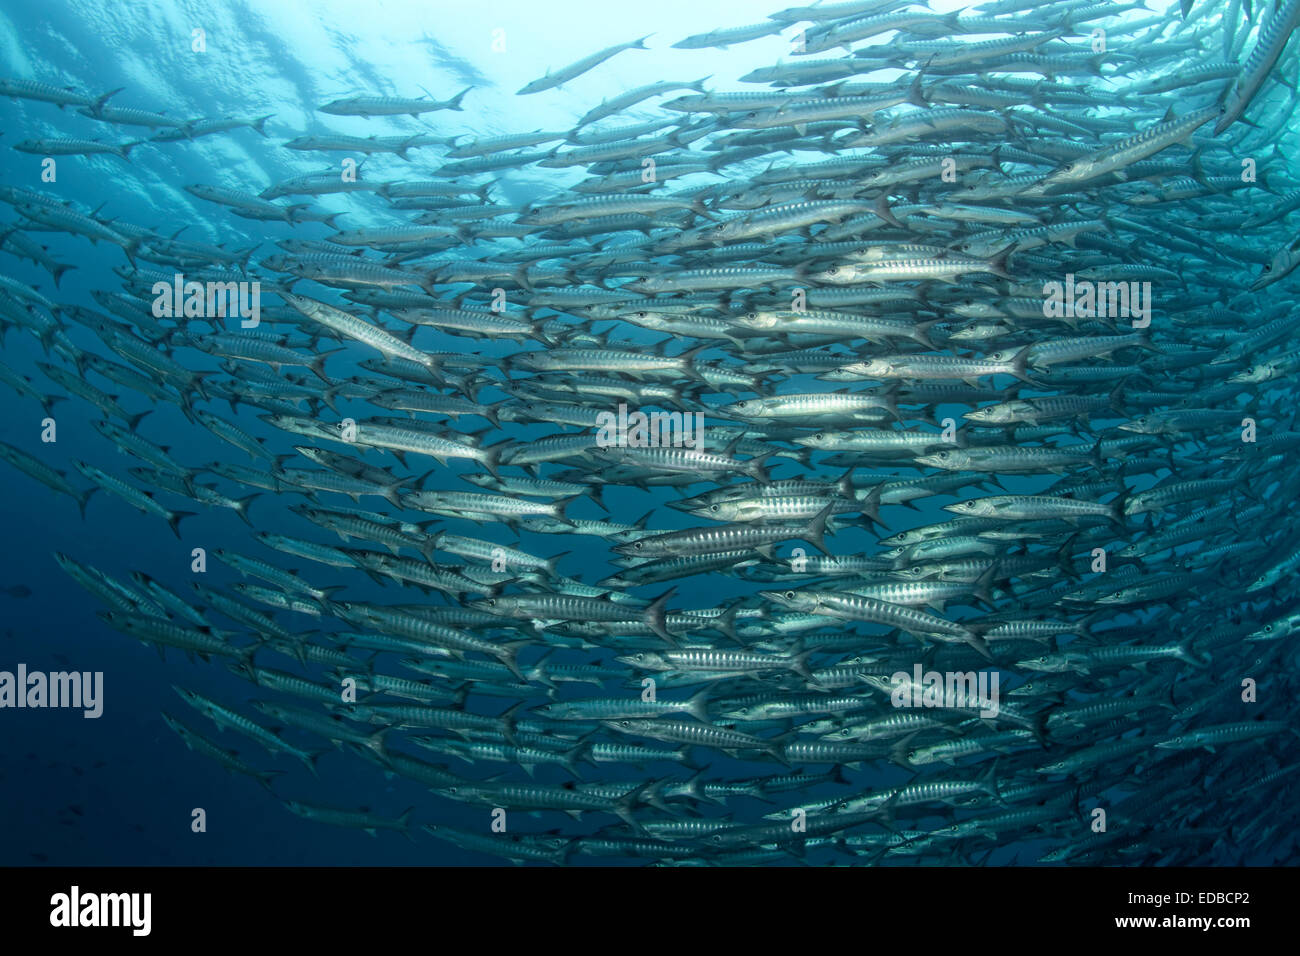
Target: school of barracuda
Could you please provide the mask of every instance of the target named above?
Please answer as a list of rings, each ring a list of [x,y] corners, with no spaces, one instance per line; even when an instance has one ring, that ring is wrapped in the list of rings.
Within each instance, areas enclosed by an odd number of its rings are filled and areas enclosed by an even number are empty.
[[[474,109],[472,88],[441,101],[360,94],[319,107],[326,115],[420,117],[431,131],[415,136],[304,136],[264,144],[323,156],[394,153],[419,173],[386,181],[329,170],[274,184],[194,183],[231,241],[218,245],[170,236],[6,184],[2,250],[61,275],[55,232],[120,246],[125,257],[90,309],[0,277],[3,326],[38,336],[47,361],[0,373],[23,400],[87,402],[104,415],[96,427],[130,457],[62,470],[6,444],[3,459],[95,516],[99,488],[173,527],[197,508],[229,509],[255,529],[247,549],[213,555],[247,579],[227,589],[111,575],[64,553],[55,557],[123,635],[226,664],[250,683],[250,702],[219,702],[180,686],[164,718],[192,749],[264,784],[294,813],[328,824],[422,834],[516,862],[636,861],[669,864],[981,862],[1003,846],[1022,864],[1225,864],[1282,855],[1297,822],[1296,568],[1300,565],[1295,410],[1299,177],[1293,163],[1300,0],[1201,0],[1154,12],[1130,2],[996,0],[946,16],[900,0],[851,0],[783,10],[761,23],[693,35],[675,46],[699,50],[800,30],[804,49],[742,77],[670,80],[610,95],[572,130],[439,138],[435,112]],[[13,148],[47,157],[182,148],[196,136],[266,134],[267,117],[183,120],[119,103],[130,98],[9,79],[0,93],[51,104],[76,138],[24,140]],[[400,817],[284,792],[272,759],[315,765],[323,753],[416,781],[437,796]],[[268,300],[256,329],[219,317],[157,318],[153,288],[180,273],[197,282],[261,281]],[[598,416],[618,409],[704,414],[701,448],[601,442]],[[1146,319],[1045,308],[1047,284],[1151,283]],[[1000,706],[972,692],[939,707],[897,708],[897,673],[998,673]],[[226,462],[191,461],[153,440],[144,408],[167,402],[235,450]],[[527,167],[585,170],[586,178],[524,208],[495,199],[494,175]],[[641,39],[598,52],[519,91],[550,90],[616,56],[652,56]],[[744,592],[713,607],[674,606],[682,582],[725,577]],[[307,224],[301,238],[249,244],[220,209],[248,220]],[[613,487],[643,496],[649,513],[628,524],[600,511]],[[601,543],[610,566],[565,567],[573,534]],[[258,517],[280,507],[301,518],[300,536],[256,532]],[[341,192],[367,226],[348,228],[310,200]],[[359,574],[397,586],[389,604],[348,597]],[[917,527],[903,507],[936,495],[952,519]],[[448,800],[481,807],[479,830],[440,819]],[[259,761],[216,729],[249,737],[272,755]],[[109,143],[102,131],[143,127],[150,139]],[[338,376],[345,348],[366,375]],[[478,354],[485,340],[513,343],[507,355]],[[489,827],[493,808],[511,813],[506,833]]]

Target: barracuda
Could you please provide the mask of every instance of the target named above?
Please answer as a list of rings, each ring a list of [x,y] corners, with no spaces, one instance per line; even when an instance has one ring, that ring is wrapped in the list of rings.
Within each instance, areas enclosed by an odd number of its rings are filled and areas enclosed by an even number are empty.
[[[318,108],[319,112],[337,115],[369,117],[376,116],[407,115],[418,118],[422,113],[444,110],[462,110],[461,101],[473,87],[468,87],[450,99],[443,101],[381,96],[358,96],[336,100]]]
[[[1134,164],[1179,142],[1186,140],[1199,128],[1220,115],[1219,107],[1209,107],[1176,119],[1170,118],[1075,162],[1070,163],[1043,179],[1043,185],[1050,191],[1061,191],[1110,174],[1126,178],[1125,170]]]
[[[1272,7],[1246,63],[1228,93],[1223,111],[1218,117],[1214,131],[1216,136],[1223,132],[1242,117],[1273,69],[1292,35],[1300,24],[1300,3],[1295,0],[1283,0]]]
[[[991,659],[985,644],[975,633],[959,624],[919,611],[886,601],[865,597],[821,591],[800,591],[788,590],[783,592],[760,592],[761,596],[795,610],[810,610],[816,613],[827,613],[844,619],[884,624],[899,628],[917,636],[943,640],[956,640],[965,641]]]
[[[559,621],[616,621],[639,620],[669,643],[676,643],[676,639],[667,627],[665,611],[667,602],[676,589],[670,589],[645,606],[630,607],[613,601],[576,596],[553,594],[527,596],[491,597],[475,602],[470,605],[503,616],[536,622]]]
[[[851,0],[783,10],[754,25],[685,23],[679,35],[606,48],[523,89],[564,89],[548,102],[509,95],[510,58],[452,43],[480,13],[452,16],[433,51],[481,99],[390,96],[404,84],[361,56],[331,101],[292,102],[303,52],[246,44],[242,86],[196,56],[168,103],[89,93],[73,57],[49,45],[0,94],[20,101],[4,131],[41,183],[1,186],[1,380],[14,408],[0,461],[30,477],[11,480],[16,554],[31,529],[58,543],[59,582],[17,564],[0,597],[58,610],[40,636],[56,659],[86,609],[166,655],[166,669],[215,667],[217,682],[170,678],[190,707],[241,738],[240,755],[163,715],[194,753],[276,790],[274,766],[294,773],[285,844],[319,823],[436,838],[436,861],[714,865],[1067,862],[1109,866],[1283,864],[1295,779],[1296,494],[1296,165],[1293,153],[1296,1],[1200,0],[1157,13],[1126,2],[996,0],[953,14],[893,0]],[[187,280],[260,289],[257,329],[196,298],[167,315],[152,288]],[[346,24],[309,22],[382,56],[393,31],[378,18]],[[1119,793],[1101,836],[1078,824],[1081,795]],[[408,817],[384,796],[392,774],[435,792]],[[86,123],[150,130],[144,176],[135,144],[85,134]],[[467,814],[508,814],[508,834],[444,823],[452,800]],[[308,772],[352,775],[357,804],[332,804]],[[150,517],[107,503],[85,525],[59,498],[85,503],[101,487]],[[1118,308],[1084,309],[1075,293],[1101,283]],[[559,17],[523,44],[563,51]],[[167,569],[160,518],[171,523],[183,562]],[[663,47],[676,57],[711,60],[682,82]],[[49,35],[80,35],[52,9]],[[1129,329],[1119,285],[1142,321]]]

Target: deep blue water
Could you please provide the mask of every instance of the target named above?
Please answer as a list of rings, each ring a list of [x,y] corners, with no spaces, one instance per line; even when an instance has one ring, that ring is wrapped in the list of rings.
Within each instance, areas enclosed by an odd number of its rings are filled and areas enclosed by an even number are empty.
[[[279,179],[324,168],[319,157],[280,149],[279,142],[307,132],[489,134],[566,126],[603,96],[671,74],[697,80],[701,64],[730,79],[781,54],[783,41],[774,38],[693,58],[665,46],[679,35],[758,20],[769,11],[749,3],[667,4],[632,14],[600,12],[592,4],[488,4],[449,9],[424,5],[347,6],[141,3],[115,9],[55,2],[0,12],[0,73],[98,91],[123,86],[122,105],[196,116],[275,114],[265,138],[244,129],[169,148],[141,146],[128,166],[110,158],[60,160],[57,185],[40,183],[38,158],[7,149],[17,139],[52,135],[121,138],[96,123],[48,104],[0,100],[0,168],[4,183],[48,193],[162,233],[237,247],[289,237],[325,238],[327,226],[247,223],[182,192],[187,183],[215,183],[256,192]],[[317,586],[348,582],[348,598],[397,601],[397,588],[271,552],[229,511],[203,509],[182,523],[182,537],[103,491],[92,496],[84,523],[73,502],[8,469],[0,480],[0,588],[26,584],[30,597],[0,596],[0,667],[104,672],[104,715],[89,721],[73,710],[8,710],[0,719],[0,864],[497,864],[502,861],[429,839],[322,826],[296,817],[257,784],[187,750],[158,715],[163,708],[261,768],[283,770],[276,795],[395,816],[413,806],[417,821],[481,827],[489,808],[438,800],[417,784],[335,751],[320,759],[318,780],[289,756],[270,757],[245,738],[215,731],[170,690],[175,683],[234,705],[259,693],[219,664],[159,654],[99,621],[100,604],[65,576],[50,555],[57,550],[123,578],[140,569],[183,595],[192,579],[217,588],[243,579],[210,555],[222,547],[300,569]],[[59,438],[52,449],[39,442],[42,407],[3,389],[0,439],[60,467],[81,486],[71,461],[86,460],[119,475],[136,463],[90,427],[99,415],[77,399],[54,406]],[[109,270],[126,264],[119,248],[59,235],[48,240],[55,258],[76,265],[56,291],[44,270],[6,255],[3,272],[65,303],[95,308],[89,289],[116,287]],[[332,97],[362,92],[448,95],[474,85],[466,113],[439,112],[418,120],[328,118],[311,110]],[[591,584],[612,572],[604,542],[583,536],[545,537],[446,518],[444,528],[549,555],[570,548],[560,569]],[[170,404],[145,417],[139,431],[189,463],[217,461],[252,464],[245,455],[195,428]],[[626,53],[560,93],[515,100],[521,83],[593,49],[659,30],[659,50]],[[252,507],[255,529],[339,543],[287,511],[285,497],[266,492]],[[538,170],[498,178],[499,194],[505,202],[527,202],[573,181],[575,173]],[[696,577],[681,580],[674,607],[704,607],[757,588],[728,579]],[[611,487],[604,498],[614,520],[631,521],[672,494]],[[940,498],[882,512],[890,531],[948,519]],[[3,362],[20,371],[47,359],[34,337],[12,329],[3,343]],[[415,178],[436,163],[431,149],[409,164],[382,155],[367,161],[367,174]],[[471,342],[422,330],[421,347],[507,355],[510,343]],[[294,443],[243,407],[228,418],[286,451]],[[347,197],[321,197],[312,207],[352,213],[345,221],[352,229],[367,223]],[[474,490],[454,476],[476,469],[454,461],[426,487]],[[866,550],[874,538],[848,529],[833,539],[840,555]],[[857,788],[906,779],[893,768],[854,774]],[[329,360],[331,375],[364,374],[354,353]],[[660,508],[656,529],[691,526],[691,516]],[[718,759],[717,775],[758,773],[760,765]],[[188,52],[192,25],[207,26],[209,53]],[[740,800],[736,816],[756,822],[771,806]],[[1009,492],[1038,490],[1045,479],[1002,479]],[[191,574],[191,548],[209,551],[207,575]],[[490,31],[506,24],[510,53],[493,52]],[[621,327],[621,339],[647,345],[663,336]],[[198,806],[207,812],[207,833],[190,832],[190,812]],[[555,430],[506,425],[507,435],[532,438]],[[91,348],[91,333],[70,323],[73,340]],[[598,519],[602,512],[584,501],[572,516]],[[150,407],[140,395],[121,399],[132,412]],[[159,494],[173,509],[196,510],[183,499]],[[316,622],[281,612],[277,619],[313,628]],[[541,768],[538,780],[564,781],[556,768]],[[1008,863],[1017,853],[1000,847],[990,862]],[[777,478],[800,473],[787,463],[774,470]],[[391,466],[391,457],[367,455],[366,461]],[[817,385],[807,376],[788,387]]]

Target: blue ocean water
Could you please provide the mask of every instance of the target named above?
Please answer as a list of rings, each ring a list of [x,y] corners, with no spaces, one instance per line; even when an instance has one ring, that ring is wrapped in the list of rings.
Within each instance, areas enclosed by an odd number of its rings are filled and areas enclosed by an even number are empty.
[[[121,7],[55,2],[0,11],[0,74],[102,92],[122,86],[121,104],[180,116],[272,116],[265,138],[248,129],[164,147],[141,145],[127,165],[112,157],[60,159],[56,183],[42,182],[40,158],[6,148],[22,138],[118,136],[92,120],[45,103],[0,100],[0,151],[4,181],[168,235],[239,248],[291,237],[324,239],[328,226],[244,221],[187,194],[183,187],[200,182],[255,192],[284,178],[334,167],[325,159],[280,148],[297,135],[495,134],[570,127],[592,105],[623,90],[664,78],[701,79],[701,65],[726,84],[787,52],[789,37],[771,37],[703,55],[667,48],[680,35],[757,21],[770,11],[748,2],[659,3],[625,16],[588,2],[529,4],[137,3]],[[8,470],[0,497],[0,666],[104,672],[104,715],[91,721],[76,711],[6,711],[0,719],[0,864],[499,864],[501,860],[430,839],[323,826],[292,815],[257,784],[191,752],[160,718],[162,708],[264,769],[280,769],[275,795],[396,816],[411,807],[418,822],[482,828],[489,808],[437,799],[415,783],[335,751],[320,759],[318,779],[290,757],[270,758],[248,740],[212,730],[171,691],[174,683],[220,701],[245,702],[258,691],[220,665],[157,652],[102,623],[99,603],[75,585],[50,557],[58,551],[123,578],[138,569],[183,595],[193,580],[223,588],[242,579],[210,556],[204,576],[191,572],[192,548],[234,550],[299,569],[318,587],[346,583],[349,600],[397,601],[396,588],[280,556],[250,541],[250,530],[325,539],[269,491],[252,504],[253,530],[227,511],[203,509],[181,523],[182,537],[104,491],[93,495],[82,522],[74,502]],[[99,414],[75,399],[54,406],[57,442],[41,443],[41,405],[4,391],[0,439],[76,476],[72,461],[88,461],[119,475],[136,463],[93,429]],[[128,265],[118,246],[52,235],[50,253],[74,266],[56,291],[43,269],[6,255],[3,273],[67,304],[96,308],[90,289],[116,287],[111,270]],[[185,461],[250,463],[245,456],[189,423],[175,406],[162,403],[143,419],[139,432]],[[323,116],[315,106],[356,93],[449,97],[470,86],[465,112],[369,119]],[[628,51],[556,92],[518,99],[513,91],[551,68],[643,34],[654,35],[650,51]],[[494,196],[511,205],[539,201],[580,179],[578,171],[532,169],[493,176]],[[590,583],[613,572],[603,541],[565,535],[562,571]],[[681,580],[673,605],[707,608],[756,589],[732,578],[695,576]],[[554,538],[447,519],[443,527],[545,555],[561,551]],[[604,499],[612,520],[628,522],[675,496],[667,491],[609,487]],[[412,162],[376,155],[362,164],[368,179],[417,178],[436,165],[435,151],[414,150]],[[947,520],[942,498],[886,509],[881,518],[890,530]],[[509,342],[469,341],[423,329],[421,347],[504,357],[517,349]],[[19,330],[7,332],[2,360],[15,370],[48,360],[37,339]],[[350,228],[387,224],[344,195],[311,199]],[[292,443],[243,405],[222,416],[287,451]],[[857,789],[900,783],[909,775],[891,766],[853,774]],[[425,487],[472,490],[455,476],[477,470],[463,461],[436,470]],[[866,553],[875,539],[863,530],[848,529],[833,537],[837,554]],[[328,362],[332,379],[368,374],[356,363],[370,354],[354,348]],[[993,850],[993,864],[1033,859],[1033,842]],[[691,516],[657,507],[655,530],[694,526]],[[755,764],[718,758],[712,768],[720,776],[755,774]],[[646,348],[664,336],[623,326],[618,340]],[[523,441],[561,429],[505,424],[501,433]],[[1035,493],[1050,481],[1015,477],[1001,480],[1010,493]],[[206,810],[207,832],[190,832],[192,809]],[[603,512],[582,501],[570,516],[599,520]],[[130,393],[122,399],[129,412],[147,411],[148,401]],[[69,327],[74,341],[91,349],[95,340],[85,328]],[[790,389],[825,387],[807,375],[790,379]],[[752,803],[743,815],[754,823],[772,807]],[[311,630],[317,623],[280,612],[277,618]],[[542,767],[537,779],[560,783],[565,774]],[[191,49],[195,29],[204,31],[206,52]],[[29,586],[30,596],[6,596],[4,587]],[[786,463],[773,470],[778,479],[800,473]],[[1156,479],[1136,475],[1130,485],[1137,491]],[[193,510],[173,496],[168,507]],[[426,600],[412,590],[399,600]]]
[[[290,237],[324,238],[326,226],[253,223],[225,216],[182,191],[187,183],[214,183],[256,191],[274,181],[323,168],[321,160],[279,148],[278,142],[302,132],[500,134],[557,124],[563,128],[604,95],[658,78],[662,70],[691,59],[678,51],[622,62],[539,101],[514,99],[513,90],[553,67],[628,38],[624,18],[595,15],[591,4],[492,3],[471,8],[417,3],[273,3],[57,3],[0,10],[0,58],[4,75],[102,89],[122,87],[132,106],[187,116],[274,115],[265,140],[250,130],[195,141],[176,151],[135,152],[128,168],[109,156],[60,162],[57,185],[41,183],[39,159],[3,150],[4,183],[41,191],[184,238],[239,247]],[[74,711],[7,711],[0,740],[1,862],[59,865],[481,864],[501,861],[436,841],[326,827],[295,817],[256,785],[188,751],[158,715],[163,707],[194,727],[200,724],[169,688],[174,682],[216,699],[247,699],[247,684],[222,669],[171,653],[165,664],[151,648],[121,636],[95,617],[100,605],[72,583],[50,557],[59,550],[113,574],[143,569],[182,594],[188,588],[191,546],[250,552],[249,530],[230,514],[210,511],[184,521],[184,542],[106,494],[90,504],[84,524],[73,503],[17,475],[5,473],[0,583],[31,586],[30,599],[0,598],[4,661],[47,671],[67,666],[105,673],[105,715],[93,721]],[[412,781],[356,771],[356,760],[322,759],[319,782],[293,760],[274,761],[297,785],[299,797],[391,814],[431,804],[433,797]],[[423,86],[442,98],[474,85],[473,109],[432,119],[321,117],[313,108],[331,99],[360,92],[418,97]],[[49,105],[4,99],[0,101],[0,142],[40,136],[103,136],[101,124]],[[76,267],[60,284],[59,301],[95,308],[88,291],[111,282],[110,269],[127,265],[119,249],[60,236],[51,247]],[[90,425],[100,416],[80,402],[57,408],[58,442],[50,463],[68,470],[72,459],[111,463],[118,453]],[[225,444],[194,431],[174,407],[159,407],[147,420],[149,437],[161,444],[183,434],[186,461],[247,460]],[[0,439],[41,456],[39,405],[6,397]],[[273,504],[252,505],[257,530],[302,535],[310,526]],[[692,5],[667,2],[637,16],[637,29],[678,31]],[[17,369],[44,358],[38,343],[12,332],[6,339],[4,360]],[[528,175],[496,179],[508,202],[528,202],[550,188]],[[418,167],[381,155],[363,163],[364,175],[412,177]],[[470,826],[487,812],[440,800],[436,821]],[[5,274],[51,292],[48,273],[5,256]],[[573,569],[604,565],[604,551],[591,540],[574,536]],[[217,587],[240,578],[213,560],[205,582]],[[245,408],[236,421],[257,435],[272,433]],[[208,813],[208,833],[191,833],[191,811],[198,806]],[[256,745],[225,733],[220,742],[248,757]],[[324,197],[324,209],[357,212],[345,197]],[[746,4],[718,5],[719,24],[730,22]],[[649,505],[625,503],[613,492],[608,503],[616,515]],[[206,31],[207,53],[191,51],[193,29]],[[473,490],[446,474],[438,486]],[[465,348],[465,341],[445,338],[437,348]],[[476,350],[499,354],[509,350],[483,342]],[[715,52],[714,62],[747,58]],[[365,214],[347,220],[354,228],[365,225]],[[352,591],[364,600],[365,580]],[[134,396],[133,412],[149,404]]]

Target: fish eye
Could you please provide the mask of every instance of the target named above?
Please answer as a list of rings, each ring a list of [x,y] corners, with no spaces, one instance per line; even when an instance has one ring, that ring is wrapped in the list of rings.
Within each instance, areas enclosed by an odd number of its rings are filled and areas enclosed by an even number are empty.
[[[634,550],[641,550],[643,547],[643,542],[638,541],[633,544]]]
[[[720,506],[718,504],[714,504],[710,506],[710,511],[714,512],[718,512],[720,510]]]
[[[792,601],[795,597],[795,592],[792,590],[790,590],[785,593],[785,598]]]
[[[497,602],[495,598],[488,598],[487,603],[489,607],[495,607]]]

